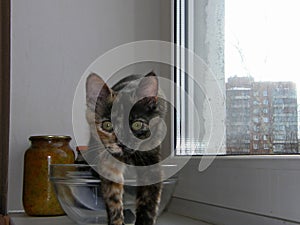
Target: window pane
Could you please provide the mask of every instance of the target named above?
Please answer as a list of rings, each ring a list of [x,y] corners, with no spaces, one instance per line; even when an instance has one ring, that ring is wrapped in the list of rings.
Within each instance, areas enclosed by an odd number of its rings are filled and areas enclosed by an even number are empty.
[[[269,154],[298,153],[298,112],[297,101],[298,97],[297,88],[300,71],[296,58],[300,50],[299,35],[297,29],[300,18],[299,14],[300,2],[296,0],[277,1],[263,0],[240,1],[236,0],[225,0],[225,72],[226,82],[227,144],[227,154],[243,154],[246,150],[241,148],[250,142],[247,154]],[[241,116],[248,111],[252,111],[245,120],[237,126],[230,116],[233,112]],[[236,96],[248,95],[248,106],[235,107]],[[248,140],[247,136],[250,131],[252,139]],[[239,143],[233,140],[241,137]]]
[[[298,113],[298,100],[300,96],[296,89],[300,83],[300,68],[298,64],[298,57],[300,50],[300,34],[298,30],[300,18],[300,0],[230,0],[192,1],[177,0],[180,12],[176,15],[180,20],[180,24],[175,30],[181,34],[176,37],[205,62],[214,75],[214,81],[205,73],[198,73],[197,69],[191,78],[187,74],[179,75],[181,80],[185,80],[185,90],[193,98],[198,111],[199,123],[191,118],[192,111],[190,106],[183,106],[177,118],[177,124],[183,124],[177,138],[180,154],[245,154],[285,154],[298,153],[298,126],[299,122]],[[217,90],[211,83],[218,83],[219,89],[224,93],[224,107],[215,104],[210,104],[210,99]],[[210,138],[210,135],[225,129],[224,141],[221,135],[217,138]],[[218,110],[218,116],[209,119],[210,112]],[[207,150],[210,142],[219,142],[214,148]],[[200,129],[199,137],[188,135]],[[208,123],[212,120],[220,121],[223,117],[225,122],[221,123]],[[194,80],[200,84],[201,88],[193,85]],[[184,57],[186,63],[191,63],[188,57]],[[194,70],[198,65],[193,65]]]

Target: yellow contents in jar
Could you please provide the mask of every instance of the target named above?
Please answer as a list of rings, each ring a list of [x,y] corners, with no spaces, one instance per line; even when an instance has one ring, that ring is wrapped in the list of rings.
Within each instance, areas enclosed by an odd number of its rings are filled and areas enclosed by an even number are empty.
[[[74,151],[70,148],[69,143],[71,139],[69,136],[33,136],[29,138],[32,144],[30,148],[26,151],[24,159],[24,171],[23,194],[23,204],[26,214],[33,216],[48,216],[61,215],[65,214],[58,201],[55,193],[53,185],[49,179],[50,167],[51,164],[69,164],[74,163]]]

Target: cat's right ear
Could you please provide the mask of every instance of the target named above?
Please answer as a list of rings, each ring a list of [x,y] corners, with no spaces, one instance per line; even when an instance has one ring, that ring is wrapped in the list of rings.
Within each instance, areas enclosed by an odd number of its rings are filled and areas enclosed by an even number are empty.
[[[112,91],[111,90],[104,81],[101,77],[94,73],[92,73],[87,77],[86,84],[86,100],[88,105],[94,107],[95,107],[97,100],[100,99],[100,102],[106,99],[112,95]]]

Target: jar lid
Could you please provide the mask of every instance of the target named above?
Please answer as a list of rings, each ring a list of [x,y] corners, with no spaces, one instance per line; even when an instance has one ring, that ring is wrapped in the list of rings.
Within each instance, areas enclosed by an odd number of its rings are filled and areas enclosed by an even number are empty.
[[[73,139],[69,136],[61,135],[39,135],[37,136],[30,136],[29,139],[30,141],[35,140],[48,140],[59,139],[69,140]]]

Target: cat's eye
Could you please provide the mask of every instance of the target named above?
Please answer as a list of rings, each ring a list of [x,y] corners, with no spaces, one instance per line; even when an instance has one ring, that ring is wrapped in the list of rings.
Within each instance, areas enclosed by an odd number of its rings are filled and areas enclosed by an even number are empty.
[[[113,126],[111,121],[106,121],[102,122],[102,129],[108,132],[111,132],[113,130]]]
[[[134,121],[136,122],[133,122],[131,126],[134,131],[137,131],[143,128],[143,122],[139,121]]]

